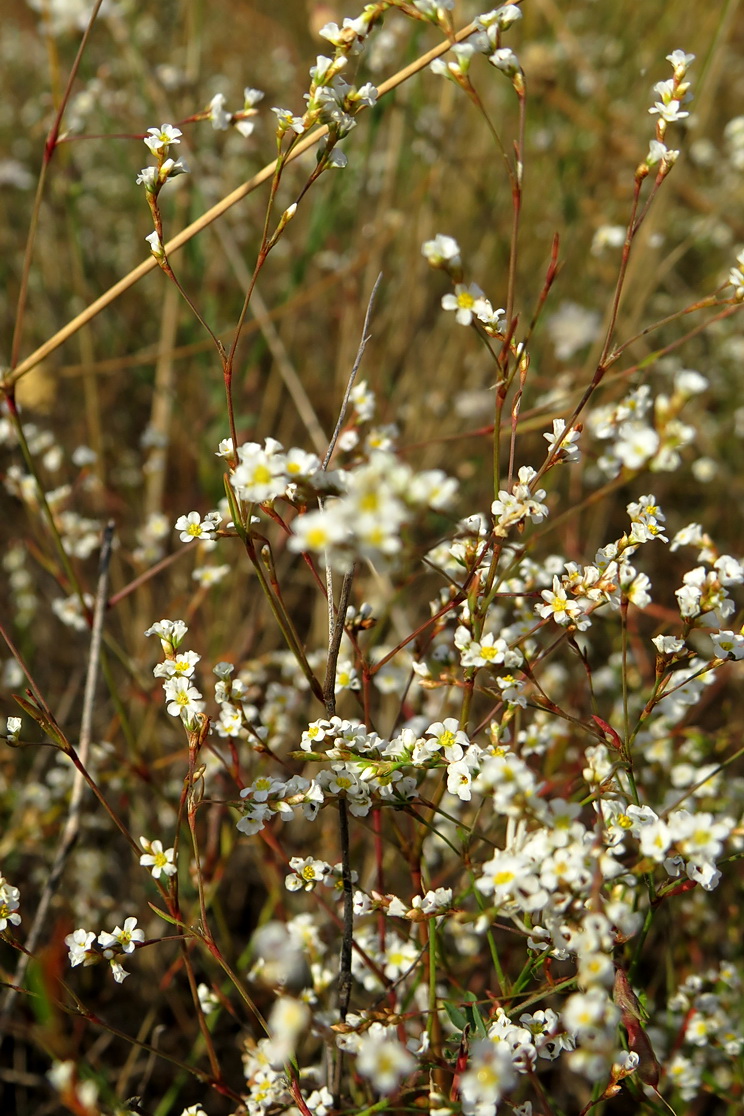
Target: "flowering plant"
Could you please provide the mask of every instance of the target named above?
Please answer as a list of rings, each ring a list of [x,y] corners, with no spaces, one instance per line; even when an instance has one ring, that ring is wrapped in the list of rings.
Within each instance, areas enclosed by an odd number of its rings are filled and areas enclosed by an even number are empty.
[[[597,227],[585,254],[608,293],[606,308],[556,301],[564,249],[539,223],[525,225],[532,146],[529,34],[519,25],[527,5],[504,4],[458,28],[453,0],[382,0],[318,32],[330,50],[312,65],[303,108],[259,109],[263,94],[249,86],[234,112],[221,91],[185,120],[147,128],[143,140],[155,162],[136,176],[153,229],[146,238],[166,296],[164,319],[181,307],[206,341],[219,384],[175,456],[174,382],[159,380],[152,423],[141,443],[146,519],[117,544],[108,525],[97,575],[85,564],[97,547],[99,521],[73,511],[76,492],[115,502],[97,452],[76,452],[79,486],[49,488],[46,475],[62,467],[51,435],[26,421],[14,393],[29,361],[7,371],[2,439],[26,464],[10,463],[4,483],[45,541],[29,547],[59,588],[51,610],[69,632],[91,633],[79,733],[56,704],[6,627],[17,693],[5,740],[20,764],[42,737],[56,755],[35,791],[44,822],[67,813],[48,879],[21,881],[20,840],[7,850],[0,882],[0,936],[18,956],[4,1011],[31,1001],[30,958],[40,961],[55,1022],[51,1081],[62,1108],[81,1114],[102,1111],[82,1038],[60,1039],[65,1015],[161,1066],[135,1098],[116,1092],[121,1111],[246,1116],[423,1110],[477,1116],[591,1111],[624,1095],[641,1112],[679,1111],[706,1093],[728,1106],[743,1097],[741,955],[727,931],[710,932],[712,903],[739,909],[732,880],[744,837],[744,789],[734,696],[744,658],[741,543],[674,488],[715,477],[711,428],[699,401],[717,396],[716,367],[686,346],[732,328],[744,299],[741,252],[721,284],[696,297],[667,290],[657,319],[635,323],[630,304],[649,229],[675,179],[693,91],[693,54],[670,52],[671,76],[654,84],[641,147],[625,165],[625,224]],[[421,346],[415,403],[385,399],[383,378],[367,351],[385,302],[386,275],[373,286],[342,381],[307,391],[258,292],[289,259],[286,247],[313,199],[354,173],[355,143],[383,97],[431,61],[431,91],[442,78],[488,137],[511,198],[511,213],[497,215],[504,267],[490,268],[459,205],[441,217],[432,200],[412,252],[447,360]],[[244,193],[270,182],[249,271],[226,233],[220,242],[243,290],[228,343],[220,303],[201,293],[178,250],[198,229],[167,238],[189,176],[210,185],[201,157],[190,168],[174,151],[210,123],[213,143],[255,143],[268,132],[275,158]],[[302,422],[285,419],[271,379],[253,417],[243,350],[253,313]],[[441,44],[386,82],[375,77],[408,19]],[[18,548],[6,560],[20,630],[36,612]],[[528,232],[540,242],[541,262],[524,273],[521,252]],[[421,443],[409,435],[428,407],[436,419]],[[165,484],[167,462],[201,482]],[[501,141],[493,105],[502,108],[513,139]],[[442,429],[484,407],[481,425]],[[79,890],[56,888],[75,864]],[[96,686],[99,665],[110,690],[106,704]],[[178,1019],[162,1045],[157,1028]]]

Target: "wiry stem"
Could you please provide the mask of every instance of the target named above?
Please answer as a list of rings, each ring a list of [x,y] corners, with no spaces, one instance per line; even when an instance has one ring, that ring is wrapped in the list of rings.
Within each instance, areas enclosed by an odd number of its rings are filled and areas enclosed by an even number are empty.
[[[26,951],[20,955],[13,982],[8,991],[0,1016],[0,1047],[6,1030],[5,1025],[13,1009],[19,990],[23,983],[29,962],[38,945],[47,922],[51,902],[60,882],[66,864],[79,836],[85,779],[78,766],[73,779],[68,814],[51,870],[42,890],[33,923],[26,939]],[[106,606],[108,578],[114,531],[114,525],[110,521],[104,532],[99,563],[99,570],[85,686],[78,753],[82,764],[86,764],[92,736],[92,720],[102,643],[103,623]]]

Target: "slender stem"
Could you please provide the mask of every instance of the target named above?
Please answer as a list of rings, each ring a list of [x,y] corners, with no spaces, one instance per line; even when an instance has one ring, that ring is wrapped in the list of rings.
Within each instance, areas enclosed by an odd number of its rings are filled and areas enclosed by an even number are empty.
[[[20,956],[12,984],[9,988],[0,1016],[0,1047],[6,1030],[3,1024],[9,1017],[25,977],[29,962],[37,947],[47,923],[51,902],[61,880],[65,866],[80,834],[85,778],[78,767],[73,778],[68,814],[51,869],[41,893],[32,925],[26,940],[26,951]],[[99,563],[99,572],[84,694],[79,746],[81,762],[86,763],[92,735],[92,720],[102,643],[103,620],[106,608],[108,577],[114,530],[114,525],[110,521],[104,532]]]
[[[322,466],[323,470],[327,470],[329,464],[348,411],[350,397],[365,350],[370,337],[368,331],[375,299],[382,280],[382,273],[379,273],[369,298],[362,331],[362,335],[352,369],[348,379],[346,389],[336,424],[325,455]]]
[[[638,209],[643,179],[638,176],[634,180],[634,191],[630,217],[628,223],[621,259],[620,267],[611,306],[610,316],[606,331],[604,343],[598,362],[598,367],[603,368],[610,351],[610,347],[616,324],[621,299],[628,267],[633,240],[637,231],[636,216]],[[573,425],[573,418],[569,425]]]
[[[352,982],[351,967],[352,959],[353,921],[353,894],[351,870],[349,859],[349,834],[348,805],[345,798],[339,796],[338,805],[340,840],[342,851],[342,875],[344,895],[344,919],[338,987],[339,1017],[343,1023],[348,1013]]]
[[[171,266],[166,253],[164,252],[161,260],[159,260],[161,269],[175,285],[178,291],[196,318],[199,323],[207,333],[214,344],[221,358],[224,358],[224,349],[222,344],[201,314],[196,306],[176,276]]]
[[[59,134],[63,116],[70,98],[72,91],[92,29],[104,0],[96,0],[76,53],[60,103],[45,143],[43,157],[32,212],[30,226],[24,253],[20,289],[17,303],[13,336],[11,346],[10,364],[12,368],[17,364],[20,348],[27,301],[31,264],[35,245],[42,200],[46,183],[48,169],[59,142]]]
[[[21,670],[28,684],[26,694],[32,696],[37,707],[51,724],[55,724],[55,718],[44,698],[42,692],[36,682],[33,675],[20,650],[16,645],[6,627],[0,619],[0,633],[9,650],[11,655]]]
[[[323,688],[327,715],[331,716],[335,715],[335,691],[336,671],[347,610],[354,578],[354,568],[344,574],[338,605],[334,615],[329,616],[331,627],[325,679]],[[333,599],[329,596],[329,608],[333,611]]]
[[[516,292],[519,230],[523,185],[523,162],[526,109],[526,91],[524,76],[521,72],[514,79],[513,84],[519,100],[519,117],[518,138],[515,144],[515,170],[512,181],[512,223],[506,309],[506,322],[512,321]]]
[[[287,643],[311,688],[312,692],[320,701],[324,701],[323,690],[307,660],[300,640],[286,612],[272,590],[251,538],[247,537],[245,543],[247,553],[261,584],[262,589],[271,609],[273,615]]]
[[[352,983],[353,921],[353,897],[348,804],[345,796],[339,795],[338,809],[343,891],[343,927],[338,980],[338,1004],[340,1020],[344,1022],[348,1013]],[[326,554],[328,617],[328,655],[323,690],[327,717],[334,717],[336,709],[335,689],[337,664],[354,575],[354,566],[344,574],[337,608],[334,607],[333,584],[330,559]],[[332,436],[322,464],[323,471],[327,470],[348,409],[351,393],[369,338],[368,331],[376,294],[382,278],[379,273],[369,298],[360,341]],[[340,1105],[340,1091],[342,1067],[342,1052],[338,1049],[333,1069],[332,1090],[336,1107]]]

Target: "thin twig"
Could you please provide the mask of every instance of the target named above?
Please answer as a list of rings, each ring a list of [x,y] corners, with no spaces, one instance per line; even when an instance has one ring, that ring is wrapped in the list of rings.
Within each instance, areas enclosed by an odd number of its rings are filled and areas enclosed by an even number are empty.
[[[369,340],[368,327],[376,295],[382,279],[382,273],[380,273],[375,282],[369,299],[360,342],[351,372],[337,422],[322,465],[323,470],[327,469],[348,411],[349,400],[366,346]]]
[[[343,915],[343,929],[338,978],[338,1005],[340,1021],[345,1022],[349,1007],[352,982],[353,925],[353,890],[350,849],[348,803],[342,794],[338,799],[339,833],[344,904]],[[337,608],[334,604],[333,581],[331,564],[326,555],[326,577],[328,616],[328,653],[323,690],[327,717],[335,715],[336,702],[335,695],[336,670],[354,575],[354,566],[344,574]],[[383,276],[379,273],[369,298],[360,341],[339,413],[335,428],[322,464],[323,470],[327,470],[348,411],[351,393],[370,336],[368,331],[375,298]],[[332,1090],[335,1106],[339,1107],[342,1064],[342,1050],[337,1050],[333,1069]]]
[[[15,323],[11,346],[11,366],[16,364],[20,348],[26,309],[32,258],[35,246],[42,200],[45,188],[48,169],[59,142],[59,134],[62,122],[93,26],[98,16],[103,0],[96,0],[80,42],[77,53],[71,68],[63,95],[45,143],[43,159],[33,206],[29,231],[26,243],[22,268],[20,289],[17,303]]]
[[[329,634],[329,647],[324,685],[326,712],[329,717],[335,715],[335,692],[336,670],[345,623],[345,619],[354,576],[354,567],[344,574],[338,605],[331,623]],[[333,612],[333,601],[331,597],[330,604]]]
[[[342,847],[346,852],[347,859],[342,863],[344,895],[344,924],[338,986],[339,1014],[341,1022],[345,1022],[349,1006],[352,981],[353,898],[351,874],[348,862],[349,836],[348,805],[345,798],[339,797],[339,825]]]
[[[35,951],[47,922],[49,907],[60,882],[66,863],[79,837],[85,780],[80,770],[76,767],[73,780],[67,819],[48,878],[41,893],[35,917],[25,943],[25,951],[20,956],[13,981],[0,1014],[0,1044],[31,958]],[[99,563],[99,573],[94,605],[93,620],[82,712],[78,754],[83,764],[86,764],[92,736],[92,720],[102,641],[104,613],[106,609],[108,577],[114,531],[114,522],[109,522],[104,530]]]

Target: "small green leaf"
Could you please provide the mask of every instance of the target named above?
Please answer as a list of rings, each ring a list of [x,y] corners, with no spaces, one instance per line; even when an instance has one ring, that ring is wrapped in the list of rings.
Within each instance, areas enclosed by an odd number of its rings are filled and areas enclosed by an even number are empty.
[[[463,1031],[468,1022],[467,1015],[458,1007],[454,1004],[448,1001],[444,1001],[443,1006],[451,1022],[458,1030]]]

